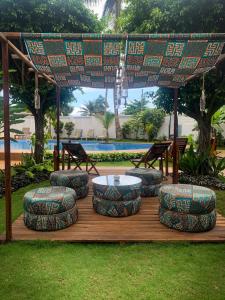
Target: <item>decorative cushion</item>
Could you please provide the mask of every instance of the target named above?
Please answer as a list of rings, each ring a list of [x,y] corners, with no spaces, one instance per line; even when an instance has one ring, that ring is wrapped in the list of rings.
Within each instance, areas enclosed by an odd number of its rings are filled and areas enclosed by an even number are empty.
[[[126,171],[126,175],[128,175],[138,177],[142,179],[141,196],[144,197],[153,197],[158,196],[159,190],[160,186],[161,188],[161,183],[163,179],[163,176],[161,171],[153,169],[145,168],[133,168],[133,169]]]
[[[147,185],[156,185],[161,183],[163,179],[162,171],[148,168],[134,168],[127,171],[126,170],[126,175],[128,175],[138,177],[142,179],[142,185],[146,186]]]
[[[76,188],[76,192],[78,199],[85,198],[87,195],[89,190],[89,186],[87,185],[83,186],[79,188]]]
[[[61,171],[56,171],[50,174],[50,182],[52,186],[65,186],[71,188],[75,190],[79,200],[79,198],[84,198],[87,194],[89,189],[88,184],[89,177],[87,172],[79,170],[59,170]]]
[[[210,189],[204,187],[184,184],[171,184],[169,185],[163,185],[160,189],[159,193],[160,203],[161,207],[177,212],[187,213],[194,214],[202,214],[209,213],[215,209],[216,197],[215,193]]]
[[[36,215],[25,211],[24,214],[24,222],[27,227],[33,230],[42,231],[54,231],[63,229],[75,223],[76,223],[78,216],[78,212],[76,204],[72,207],[72,208],[68,210],[61,213],[48,215]]]
[[[112,201],[128,201],[137,199],[140,196],[141,192],[141,188],[140,190],[141,182],[140,184],[136,184],[129,186],[117,185],[119,186],[107,186],[95,184],[93,184],[93,191],[94,195],[105,200]]]
[[[154,197],[158,196],[160,187],[162,186],[161,184],[158,184],[154,185],[142,185],[141,190],[141,196],[144,197]]]
[[[160,216],[160,222],[170,228],[176,229],[181,231],[190,232],[202,232],[211,230],[215,226],[216,222],[216,210],[211,211],[210,213],[204,214],[187,214],[181,213],[174,211],[167,210],[161,207],[160,208],[159,212]]]
[[[24,209],[25,211],[35,215],[49,215],[61,213],[69,210],[73,208],[76,202],[77,197],[74,190],[66,187],[60,186],[53,186],[51,187],[46,187],[34,189],[28,192],[24,196]]]
[[[93,206],[96,212],[102,215],[113,217],[123,217],[132,215],[137,213],[139,210],[141,206],[141,198],[139,197],[135,199],[128,201],[111,201],[102,199],[95,196],[93,196]]]

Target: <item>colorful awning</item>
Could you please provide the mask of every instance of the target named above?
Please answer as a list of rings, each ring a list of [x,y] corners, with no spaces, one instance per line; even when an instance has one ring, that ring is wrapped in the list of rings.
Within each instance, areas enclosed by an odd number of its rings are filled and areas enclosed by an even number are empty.
[[[160,34],[126,35],[76,34],[50,34],[22,34],[27,48],[28,53],[37,70],[53,76],[58,85],[62,87],[73,86],[78,86],[98,88],[114,88],[116,84],[118,76],[118,70],[122,68],[123,80],[123,85],[129,88],[140,88],[152,86],[178,87],[182,86],[194,75],[205,73],[214,67],[223,51],[225,42],[225,34]]]

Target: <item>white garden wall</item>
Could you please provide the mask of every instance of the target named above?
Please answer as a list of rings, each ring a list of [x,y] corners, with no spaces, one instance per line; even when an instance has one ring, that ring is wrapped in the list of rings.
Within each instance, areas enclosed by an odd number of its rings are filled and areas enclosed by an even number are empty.
[[[71,138],[73,138],[76,129],[82,129],[83,131],[82,137],[85,138],[89,129],[93,129],[96,137],[103,135],[104,131],[100,121],[96,118],[94,116],[90,117],[78,116],[68,116],[66,117],[60,117],[60,120],[65,123],[68,122],[74,122],[75,128],[72,134]],[[191,131],[196,126],[196,122],[193,119],[183,115],[179,115],[178,119],[179,129],[179,136],[186,136],[192,134],[197,138],[197,131]],[[25,128],[30,128],[31,133],[33,133],[35,129],[34,126],[34,121],[33,116],[29,115],[25,118],[23,123],[15,125],[13,127],[22,131],[24,127]],[[163,124],[158,133],[158,137],[164,137],[164,136],[168,137],[169,133],[169,116],[166,116]],[[115,131],[115,125],[114,120],[110,127],[109,132],[110,138],[116,138]],[[120,115],[120,120],[121,126],[125,122],[131,118],[130,116]],[[171,121],[171,134],[173,134],[173,115]],[[66,137],[66,133],[63,131],[62,137]],[[52,136],[56,135],[52,129]]]

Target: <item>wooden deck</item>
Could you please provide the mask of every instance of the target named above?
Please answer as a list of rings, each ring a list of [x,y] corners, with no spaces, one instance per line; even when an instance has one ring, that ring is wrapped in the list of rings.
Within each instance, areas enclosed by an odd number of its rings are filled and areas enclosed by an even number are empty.
[[[218,215],[216,227],[211,231],[203,233],[185,233],[170,229],[160,223],[158,215],[158,207],[159,205],[158,198],[143,198],[143,203],[139,213],[133,216],[122,218],[112,218],[99,215],[94,212],[91,199],[92,195],[92,188],[90,183],[90,189],[89,194],[86,198],[77,201],[79,212],[78,222],[67,229],[53,232],[38,232],[27,229],[23,223],[23,216],[21,216],[13,223],[13,240],[48,240],[55,241],[78,242],[138,242],[167,241],[180,241],[203,242],[225,242],[225,219],[220,215]],[[99,168],[101,175],[112,174],[124,174],[126,168]],[[170,180],[163,182],[168,184]]]

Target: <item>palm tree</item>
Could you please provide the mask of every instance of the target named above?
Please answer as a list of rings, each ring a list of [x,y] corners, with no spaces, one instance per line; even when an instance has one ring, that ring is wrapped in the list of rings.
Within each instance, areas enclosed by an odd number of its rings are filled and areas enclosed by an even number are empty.
[[[111,15],[115,18],[114,27],[114,31],[116,32],[118,28],[117,19],[119,18],[121,10],[122,2],[122,0],[106,0],[103,11],[103,16],[107,16]],[[119,119],[118,104],[118,100],[116,94],[117,92],[115,87],[114,90],[114,95],[113,99],[114,103],[115,121],[116,134],[116,138],[122,138],[122,132]],[[99,2],[99,0],[85,0],[86,4],[90,6],[91,5],[98,4]]]
[[[98,114],[103,114],[105,111],[106,110],[105,105],[105,98],[100,95],[99,96],[96,100],[89,101],[83,106],[82,106],[80,111],[82,116],[92,116]]]
[[[114,114],[108,111],[107,111],[103,114],[105,115],[96,115],[96,116],[101,122],[103,126],[106,131],[106,142],[108,142],[109,138],[109,128],[115,116]]]
[[[96,112],[95,107],[95,102],[93,101],[87,101],[89,102],[85,103],[85,105],[81,107],[80,111],[82,116],[91,116],[95,115]]]

